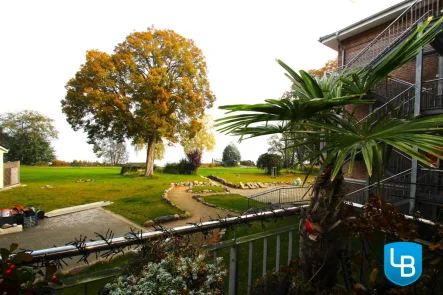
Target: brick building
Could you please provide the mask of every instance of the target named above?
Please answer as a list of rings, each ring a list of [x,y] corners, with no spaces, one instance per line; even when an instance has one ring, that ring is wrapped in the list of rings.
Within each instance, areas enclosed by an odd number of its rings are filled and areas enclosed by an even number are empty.
[[[436,19],[443,15],[443,0],[406,0],[337,31],[320,38],[321,43],[337,51],[339,71],[345,71],[351,68],[359,68],[379,63],[403,41],[407,38],[414,29],[430,16]],[[443,113],[443,31],[433,42],[418,53],[416,58],[395,72],[387,79],[378,85],[368,94],[369,98],[377,100],[373,106],[359,106],[355,113],[358,119],[363,119],[369,114],[375,112],[381,115],[392,113],[392,108],[398,108],[398,117],[430,116]],[[439,204],[443,202],[443,170],[439,170],[440,161],[434,161],[438,169],[430,169],[405,156],[399,151],[393,150],[385,164],[386,166],[382,191],[382,195],[405,212],[419,210],[428,218],[435,218],[439,212]],[[353,174],[348,176],[353,184],[364,183],[365,187],[350,195],[353,201],[362,203],[369,194],[374,193],[375,189],[367,175],[364,164],[360,161],[355,167]]]

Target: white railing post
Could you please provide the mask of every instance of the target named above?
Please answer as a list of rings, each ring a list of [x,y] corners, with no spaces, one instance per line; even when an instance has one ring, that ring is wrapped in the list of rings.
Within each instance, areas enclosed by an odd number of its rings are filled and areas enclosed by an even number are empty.
[[[238,267],[239,249],[239,245],[235,245],[231,246],[230,252],[229,273],[229,281],[228,294],[231,295],[237,295],[238,281]]]
[[[250,294],[252,286],[252,282],[253,264],[253,259],[254,245],[254,241],[250,241],[249,244],[249,252],[248,271],[248,295]]]
[[[275,272],[278,273],[280,269],[280,260],[281,240],[281,236],[279,233],[276,238],[276,261]]]
[[[263,240],[263,263],[262,272],[263,278],[266,274],[267,270],[267,254],[268,240],[266,236]]]

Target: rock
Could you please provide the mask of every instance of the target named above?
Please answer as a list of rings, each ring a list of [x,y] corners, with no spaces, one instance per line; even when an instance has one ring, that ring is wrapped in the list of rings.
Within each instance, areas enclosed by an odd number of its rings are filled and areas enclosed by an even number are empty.
[[[186,214],[179,214],[180,219],[186,219],[187,218]]]
[[[179,220],[180,218],[179,214],[175,214],[174,217],[176,220]]]
[[[142,225],[145,227],[149,227],[153,225],[154,225],[154,221],[153,221],[149,219]]]
[[[166,222],[173,221],[175,220],[175,216],[173,215],[166,215],[168,216],[163,216],[159,217],[154,220],[155,224],[160,224]]]
[[[184,214],[187,218],[192,216],[193,215],[189,212],[187,211],[186,210]]]

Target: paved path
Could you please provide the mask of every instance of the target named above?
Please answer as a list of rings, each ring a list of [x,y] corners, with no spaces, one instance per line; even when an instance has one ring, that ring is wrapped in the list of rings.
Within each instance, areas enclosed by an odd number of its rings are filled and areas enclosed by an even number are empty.
[[[72,241],[76,238],[80,238],[80,235],[87,236],[87,240],[92,239],[98,239],[93,232],[97,232],[104,235],[109,228],[114,232],[114,237],[122,236],[129,232],[131,227],[141,227],[120,216],[101,208],[97,209],[93,209],[46,219],[40,220],[38,226],[29,228],[25,228],[22,232],[4,235],[0,236],[0,247],[8,247],[12,243],[18,243],[20,248],[34,250],[38,250],[46,248],[51,248],[55,246],[62,246]]]
[[[164,227],[169,228],[181,226],[185,225],[188,223],[198,223],[201,221],[209,221],[210,217],[217,218],[219,214],[222,217],[226,217],[228,214],[232,216],[237,216],[238,214],[224,210],[222,210],[206,206],[192,198],[193,193],[187,193],[188,187],[174,187],[169,194],[170,200],[184,210],[192,213],[192,217],[184,220],[179,220],[163,224]]]

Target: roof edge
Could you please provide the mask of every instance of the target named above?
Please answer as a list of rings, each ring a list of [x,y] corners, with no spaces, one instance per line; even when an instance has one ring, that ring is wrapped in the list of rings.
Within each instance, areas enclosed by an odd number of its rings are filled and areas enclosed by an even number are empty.
[[[0,150],[4,151],[4,152],[8,153],[9,150],[4,147],[1,145],[0,146]]]
[[[376,26],[380,24],[379,20],[382,19],[386,21],[392,20],[399,15],[406,9],[412,5],[417,0],[404,0],[392,6],[378,12],[357,22],[352,24],[333,33],[320,37],[318,41],[333,49],[337,50],[338,42],[350,37],[354,36],[362,31],[367,30]]]

